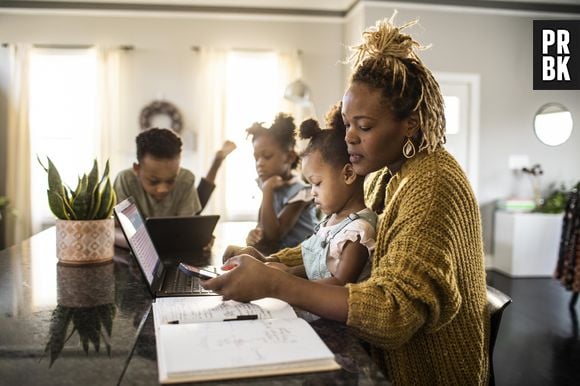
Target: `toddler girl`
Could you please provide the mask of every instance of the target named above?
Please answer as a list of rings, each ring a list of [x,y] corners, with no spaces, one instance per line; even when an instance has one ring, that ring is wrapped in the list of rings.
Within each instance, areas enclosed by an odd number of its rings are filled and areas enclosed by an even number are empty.
[[[304,176],[311,183],[314,202],[326,216],[315,230],[315,234],[303,242],[301,247],[305,273],[309,280],[320,280],[329,284],[342,285],[367,279],[370,275],[370,256],[374,247],[377,216],[374,212],[365,206],[363,188],[364,176],[356,175],[350,162],[345,141],[345,128],[341,115],[341,107],[338,103],[327,114],[327,125],[330,129],[322,130],[315,120],[307,120],[300,126],[300,137],[310,140],[303,154],[302,168]]]

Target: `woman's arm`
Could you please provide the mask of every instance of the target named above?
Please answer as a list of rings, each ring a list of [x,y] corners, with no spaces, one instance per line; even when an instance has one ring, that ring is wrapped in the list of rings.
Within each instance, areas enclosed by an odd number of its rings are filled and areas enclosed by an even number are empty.
[[[212,290],[220,294],[226,299],[232,299],[245,302],[266,297],[273,297],[281,299],[292,305],[325,318],[343,322],[347,320],[348,310],[348,291],[347,287],[326,285],[310,281],[280,270],[269,267],[248,255],[241,255],[230,258],[223,268],[231,270],[214,279],[203,281],[204,288]]]
[[[278,262],[266,262],[266,266],[278,269],[302,278],[307,278],[306,270],[305,269],[304,265],[290,266],[290,267],[282,263]]]

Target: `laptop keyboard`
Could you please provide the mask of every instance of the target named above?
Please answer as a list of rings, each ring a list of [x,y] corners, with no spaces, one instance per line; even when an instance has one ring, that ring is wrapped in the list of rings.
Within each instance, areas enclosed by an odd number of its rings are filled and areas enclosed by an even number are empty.
[[[168,285],[166,286],[167,292],[180,293],[208,293],[213,292],[205,289],[201,286],[199,278],[187,275],[178,270],[174,270],[169,273],[170,277],[167,278]]]

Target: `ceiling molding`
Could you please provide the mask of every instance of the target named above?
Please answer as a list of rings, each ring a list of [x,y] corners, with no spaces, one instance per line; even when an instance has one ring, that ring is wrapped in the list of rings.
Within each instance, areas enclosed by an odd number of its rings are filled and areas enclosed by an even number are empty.
[[[415,8],[426,7],[430,9],[466,9],[488,11],[488,12],[499,11],[529,12],[551,14],[580,15],[580,2],[573,0],[548,1],[492,0],[410,0],[400,1],[378,0],[347,0],[331,2],[319,0],[320,1],[299,2],[290,0],[270,1],[248,0],[244,1],[232,0],[213,1],[205,0],[177,0],[164,2],[160,0],[122,0],[86,1],[80,0],[54,1],[4,0],[0,2],[0,10],[20,11],[49,11],[56,12],[60,11],[91,12],[141,12],[145,14],[154,13],[221,15],[225,14],[242,16],[246,15],[300,17],[333,18],[344,18],[359,5],[375,5],[392,6],[400,8]]]
[[[408,7],[418,8],[421,6],[427,6],[431,9],[450,7],[457,9],[463,9],[468,8],[492,11],[505,11],[528,12],[552,14],[567,14],[576,15],[580,14],[580,1],[574,0],[570,0],[567,2],[561,2],[506,0],[406,0],[402,1],[380,0],[371,0],[367,1],[361,0],[364,4],[380,4],[396,6],[402,8]]]
[[[80,1],[76,2],[60,1],[8,1],[0,1],[0,9],[45,10],[80,11],[126,11],[182,13],[227,14],[240,14],[297,16],[330,17],[343,17],[346,11],[338,10],[294,8],[239,7],[235,6],[221,6],[201,5],[158,3],[149,3],[111,2],[107,3],[99,2],[90,2]]]

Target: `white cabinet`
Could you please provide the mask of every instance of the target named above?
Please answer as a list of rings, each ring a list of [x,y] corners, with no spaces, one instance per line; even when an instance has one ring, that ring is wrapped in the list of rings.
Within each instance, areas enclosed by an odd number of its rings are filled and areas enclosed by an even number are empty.
[[[494,236],[494,268],[513,277],[531,277],[552,276],[557,265],[563,214],[523,213],[514,213],[498,211],[495,213]]]

